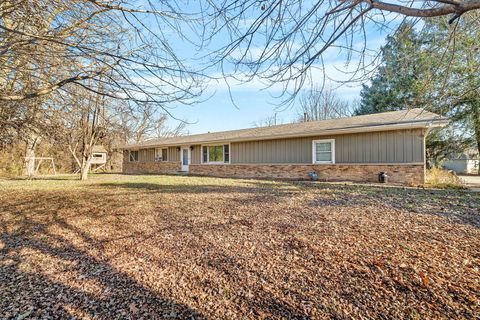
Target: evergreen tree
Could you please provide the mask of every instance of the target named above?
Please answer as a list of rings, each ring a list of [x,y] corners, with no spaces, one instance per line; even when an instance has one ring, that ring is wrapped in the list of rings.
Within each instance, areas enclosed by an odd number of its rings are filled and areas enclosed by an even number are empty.
[[[480,14],[470,13],[459,20],[457,25],[452,26],[440,19],[427,20],[421,36],[428,44],[423,51],[428,52],[430,63],[430,75],[424,80],[426,89],[427,101],[429,101],[428,108],[435,112],[450,118],[452,124],[446,129],[455,134],[454,145],[459,146],[456,151],[461,153],[465,149],[476,149],[480,155],[480,45],[478,41],[480,37]],[[456,33],[454,42],[452,39],[452,33]],[[447,49],[440,50],[441,46]],[[440,67],[447,64],[447,67]]]
[[[372,79],[370,85],[363,85],[360,107],[354,112],[359,115],[420,107],[450,118],[451,124],[443,130],[432,132],[427,138],[427,153],[435,163],[453,152],[461,152],[472,147],[480,152],[480,42],[480,13],[465,14],[453,27],[441,19],[425,19],[423,29],[418,31],[405,23],[394,36],[387,38],[387,43],[381,50],[381,64],[376,74]]]
[[[364,85],[360,94],[361,98],[360,107],[354,112],[358,115],[399,110],[407,108],[412,108],[422,106],[422,95],[420,83],[425,71],[424,65],[421,52],[422,42],[418,34],[411,24],[404,23],[394,35],[387,37],[387,42],[385,46],[381,48],[381,64],[378,69],[377,73],[371,80],[371,85]]]

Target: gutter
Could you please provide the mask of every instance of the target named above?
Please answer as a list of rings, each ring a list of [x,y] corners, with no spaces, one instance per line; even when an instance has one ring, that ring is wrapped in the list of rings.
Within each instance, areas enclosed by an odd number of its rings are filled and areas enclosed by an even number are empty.
[[[434,128],[443,127],[449,124],[450,122],[451,121],[447,118],[443,118],[438,120],[433,120],[428,123],[426,130],[426,134],[427,134]]]
[[[130,150],[151,148],[160,147],[167,147],[184,146],[215,143],[238,142],[251,141],[272,140],[288,138],[309,137],[331,135],[368,132],[390,131],[395,130],[410,129],[427,128],[427,130],[436,127],[442,127],[448,124],[449,120],[445,118],[442,118],[437,120],[418,120],[414,121],[385,124],[372,125],[372,124],[360,126],[345,127],[340,129],[327,129],[311,131],[306,131],[299,133],[278,135],[274,135],[254,137],[248,137],[228,139],[218,139],[214,140],[208,139],[196,141],[179,143],[157,143],[137,145],[127,145],[119,148],[119,149]]]

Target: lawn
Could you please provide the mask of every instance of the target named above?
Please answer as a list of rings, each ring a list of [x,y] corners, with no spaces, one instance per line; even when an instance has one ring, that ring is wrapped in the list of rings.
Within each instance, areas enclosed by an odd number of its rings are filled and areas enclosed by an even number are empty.
[[[0,318],[133,318],[212,318],[219,319],[336,318],[476,318],[480,313],[480,194],[467,191],[429,190],[331,184],[312,184],[191,177],[95,175],[88,181],[82,182],[66,177],[55,180],[0,180]]]

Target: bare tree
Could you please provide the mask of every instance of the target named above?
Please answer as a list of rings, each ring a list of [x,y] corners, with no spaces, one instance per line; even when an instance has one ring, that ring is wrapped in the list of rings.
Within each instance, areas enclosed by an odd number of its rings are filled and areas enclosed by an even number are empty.
[[[159,113],[162,109],[149,104],[142,104],[128,103],[114,99],[79,88],[70,86],[66,86],[67,91],[49,105],[43,107],[45,117],[49,125],[42,135],[44,141],[55,142],[56,145],[64,146],[74,160],[80,172],[80,178],[83,180],[87,179],[93,155],[93,149],[95,145],[102,144],[113,155],[116,151],[116,147],[121,146],[127,143],[138,142],[161,135],[170,135],[181,134],[185,127],[185,122],[180,122],[176,127],[170,128],[166,126],[166,121],[169,117],[164,114]]]
[[[77,161],[82,170],[82,178],[86,177],[91,156],[91,148],[104,134],[105,117],[114,115],[111,107],[117,104],[129,105],[138,114],[139,110],[161,110],[163,114],[170,115],[169,103],[190,104],[203,92],[199,80],[200,74],[191,67],[187,68],[171,46],[168,37],[173,34],[179,38],[183,37],[182,31],[189,28],[190,23],[189,14],[183,14],[175,2],[164,0],[140,3],[132,1],[77,0],[6,0],[0,2],[0,121],[0,136],[8,138],[26,136],[27,145],[26,154],[30,160],[41,137],[48,136],[58,136],[66,132],[73,155],[78,155]],[[74,122],[67,125],[61,121],[63,115]],[[150,122],[144,126],[153,132],[149,125],[153,118],[147,115]],[[56,128],[51,127],[56,123],[63,124]],[[73,130],[70,135],[65,129]]]
[[[118,119],[116,126],[119,133],[120,131],[122,136],[121,141],[122,144],[129,143],[138,143],[153,138],[176,136],[186,134],[185,130],[187,123],[184,121],[177,121],[177,126],[169,127],[167,124],[168,119],[172,119],[166,114],[161,112],[161,110],[153,105],[148,104],[140,106],[121,104],[115,107],[115,109]]]
[[[311,121],[324,120],[350,116],[352,115],[353,111],[348,101],[344,100],[337,96],[332,86],[324,87],[317,86],[300,96],[299,103],[297,110],[297,121],[301,122],[304,121]]]
[[[165,1],[147,2],[143,5],[128,1],[82,0],[39,0],[33,1],[21,0],[0,2],[0,101],[20,101],[48,95],[63,88],[69,84],[116,99],[156,104],[162,106],[171,101],[186,101],[196,96],[199,85],[197,74],[191,68],[187,69],[168,42],[167,37],[172,32],[181,37],[180,26],[188,28],[187,15],[180,14],[175,2]],[[97,92],[100,86],[103,91]]]
[[[25,147],[25,173],[27,177],[32,178],[34,176],[35,172],[35,151],[41,139],[40,135],[36,132],[32,132],[26,137],[25,142],[26,146]]]
[[[278,119],[276,111],[275,113],[265,118],[258,121],[253,122],[252,125],[252,126],[257,127],[268,127],[280,124],[282,124],[282,121]]]
[[[167,125],[166,121],[168,118],[166,115],[162,115],[161,119],[155,123],[155,131],[156,133],[155,138],[166,137],[171,137],[184,135],[188,134],[188,131],[186,130],[187,126],[187,122],[181,121],[177,123],[178,124],[172,127]]]
[[[67,144],[69,150],[76,162],[80,170],[80,179],[86,181],[91,164],[93,152],[93,147],[107,135],[111,125],[111,113],[108,107],[113,102],[103,95],[93,93],[89,92],[82,88],[70,88],[68,96],[63,97],[65,104],[58,110],[52,109],[52,116],[56,118],[56,139],[60,142]]]
[[[35,151],[42,138],[42,132],[45,128],[40,111],[41,99],[36,98],[28,101],[0,103],[0,150],[4,148],[8,145],[12,145],[16,143],[21,142],[25,145],[23,162],[25,166],[25,174],[29,177],[33,177],[35,170]]]
[[[209,1],[203,6],[206,44],[221,43],[213,55],[214,60],[221,59],[222,76],[248,81],[259,79],[267,85],[282,84],[284,89],[283,93],[293,98],[305,85],[312,82],[313,70],[315,74],[321,73],[324,81],[327,77],[325,58],[327,51],[341,57],[347,65],[348,79],[339,79],[340,82],[368,79],[368,72],[373,70],[379,53],[369,46],[369,39],[380,30],[392,32],[397,28],[401,20],[411,20],[414,24],[421,18],[444,16],[451,23],[461,19],[462,15],[480,9],[480,0],[452,0],[412,1],[407,0],[389,1],[355,0],[287,1],[281,0],[261,1],[253,0],[224,1]],[[223,32],[229,35],[228,41],[222,41]]]
[[[119,111],[120,117],[120,129],[124,136],[123,143],[138,143],[154,136],[155,136],[156,128],[163,125],[166,120],[166,116],[163,114],[157,115],[158,109],[151,105],[146,105],[135,113],[130,106],[123,105]]]

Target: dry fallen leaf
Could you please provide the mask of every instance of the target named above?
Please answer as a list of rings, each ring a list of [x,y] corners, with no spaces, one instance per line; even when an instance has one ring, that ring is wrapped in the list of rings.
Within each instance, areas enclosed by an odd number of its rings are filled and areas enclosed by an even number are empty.
[[[44,318],[112,319],[117,318],[196,318],[233,319],[266,318],[270,319],[381,318],[473,318],[480,313],[479,295],[480,198],[464,191],[441,191],[330,184],[303,185],[287,182],[163,176],[94,175],[87,183],[66,180],[22,181],[0,181],[0,223],[2,227],[0,261],[0,319],[14,318],[33,308],[29,317]]]
[[[421,279],[424,286],[427,286],[428,285],[430,281],[426,274],[423,272],[421,271],[418,273]]]
[[[137,313],[138,311],[138,309],[134,303],[130,303],[129,306],[129,310],[133,313]]]

